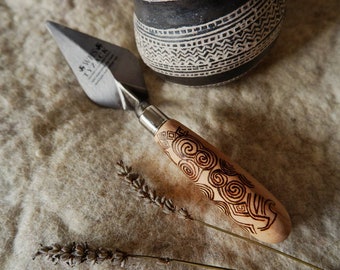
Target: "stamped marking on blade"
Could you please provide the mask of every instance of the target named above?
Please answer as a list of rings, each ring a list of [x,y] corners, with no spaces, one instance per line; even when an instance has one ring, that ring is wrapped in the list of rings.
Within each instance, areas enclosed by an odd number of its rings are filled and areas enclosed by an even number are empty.
[[[115,55],[101,43],[97,42],[94,47],[89,53],[79,66],[78,71],[92,83],[95,85],[97,85],[109,69],[115,62],[117,60],[118,56]]]
[[[88,97],[97,104],[103,106],[118,109],[133,109],[124,105],[125,99],[119,87],[118,83],[127,85],[141,98],[146,99],[147,95],[143,75],[137,59],[132,53],[125,49],[72,29],[53,22],[47,22],[47,28],[57,43],[61,51]]]

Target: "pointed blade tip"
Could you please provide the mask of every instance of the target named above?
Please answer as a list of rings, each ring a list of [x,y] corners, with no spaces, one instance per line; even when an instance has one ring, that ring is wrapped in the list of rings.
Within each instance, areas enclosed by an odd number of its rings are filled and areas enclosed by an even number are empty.
[[[58,24],[52,21],[49,21],[49,20],[45,22],[45,26],[50,34],[51,34],[54,39],[55,37],[55,35],[57,30]]]
[[[52,30],[50,29],[55,28],[56,23],[52,21],[48,20],[46,22],[45,20],[45,25],[48,30]]]
[[[77,69],[74,64],[74,57],[77,53],[82,52],[81,55],[85,60],[95,40],[96,41],[105,42],[96,38],[72,29],[49,20],[44,23],[47,29],[56,42],[67,62],[72,69],[82,87],[89,98],[95,103],[102,106],[118,109],[130,110],[134,108],[126,105],[122,101],[122,96],[118,97],[118,90],[112,92],[113,88],[104,87],[102,91],[94,90],[90,83],[84,81],[84,77],[79,77],[79,73],[76,72]],[[111,44],[104,44],[111,52],[122,56],[125,61],[120,61],[120,68],[115,71],[115,74],[111,72],[106,74],[111,74],[115,81],[124,82],[131,87],[130,91],[139,99],[146,100],[148,97],[146,88],[144,78],[139,78],[135,76],[131,76],[131,72],[121,71],[129,69],[133,71],[132,74],[142,74],[139,65],[135,65],[135,56],[132,57],[132,53],[126,54],[127,49]],[[78,40],[79,35],[86,36],[87,42],[83,42],[83,40]],[[108,97],[103,100],[103,94],[98,93],[101,92]],[[131,77],[136,79],[131,81]],[[77,51],[72,50],[76,47]],[[105,67],[109,69],[111,67]],[[97,62],[92,64],[97,64]]]
[[[67,28],[66,27],[62,25],[52,21],[48,20],[45,23],[45,25],[47,29],[53,37],[54,37],[57,32],[61,32],[63,28]]]

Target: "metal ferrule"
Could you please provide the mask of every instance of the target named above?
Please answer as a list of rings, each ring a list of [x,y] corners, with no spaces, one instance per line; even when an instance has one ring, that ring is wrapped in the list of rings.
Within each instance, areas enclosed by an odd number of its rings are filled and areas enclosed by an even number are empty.
[[[162,112],[156,107],[145,102],[142,102],[136,112],[138,117],[141,124],[150,132],[154,135],[156,134],[159,129],[169,118]]]

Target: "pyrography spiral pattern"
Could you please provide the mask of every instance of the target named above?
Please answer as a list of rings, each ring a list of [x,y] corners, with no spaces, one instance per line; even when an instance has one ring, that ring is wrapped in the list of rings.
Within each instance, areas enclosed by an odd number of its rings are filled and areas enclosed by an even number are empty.
[[[180,160],[178,164],[179,167],[183,173],[193,181],[197,181],[199,177],[200,173],[200,169],[199,168],[193,161],[189,160]]]
[[[197,183],[197,185],[201,192],[208,198],[212,200],[214,199],[214,193],[213,189],[206,185],[205,184]]]
[[[202,144],[193,137],[191,136],[180,136],[173,141],[172,146],[174,152],[178,157],[183,158],[190,158],[194,159],[196,154],[197,154],[198,150],[203,148]]]
[[[215,205],[223,212],[228,216],[232,216],[231,215],[228,205],[225,202],[221,201],[214,201]]]
[[[221,170],[219,169],[215,170],[210,172],[208,177],[208,181],[210,185],[216,188],[220,188],[224,187],[227,183],[228,179],[227,175]]]
[[[219,192],[222,198],[223,197],[228,203],[232,203],[233,204],[242,201],[246,194],[246,190],[245,186],[241,182],[233,180],[228,183],[223,187],[219,189]]]
[[[209,149],[203,148],[197,152],[197,153],[195,157],[195,161],[199,166],[201,168],[204,170],[210,170],[214,168],[217,164],[218,159],[216,155],[211,151]]]

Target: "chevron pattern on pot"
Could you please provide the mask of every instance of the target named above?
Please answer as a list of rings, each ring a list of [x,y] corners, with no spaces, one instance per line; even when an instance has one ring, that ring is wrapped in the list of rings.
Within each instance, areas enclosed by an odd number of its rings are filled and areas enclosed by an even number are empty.
[[[164,29],[159,29],[145,25],[135,16],[134,20],[135,26],[135,34],[137,46],[143,60],[147,65],[157,72],[168,76],[193,78],[198,77],[210,76],[227,72],[243,65],[254,59],[267,49],[278,37],[280,28],[284,14],[285,0],[252,0],[230,13],[224,16],[200,25],[188,26],[178,28]]]

